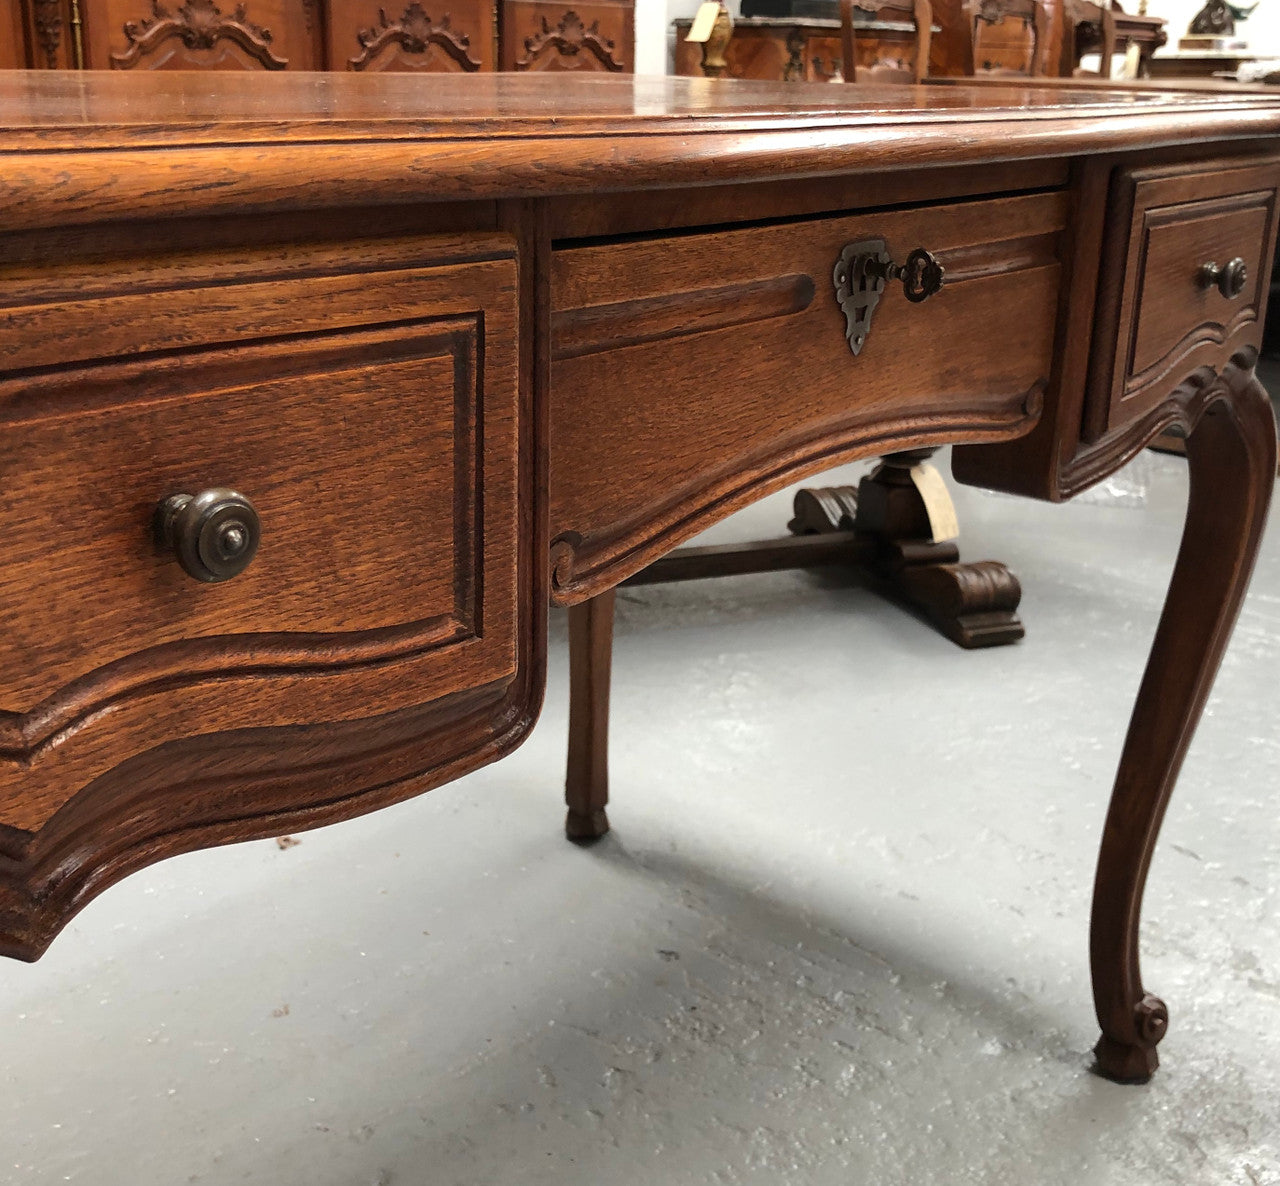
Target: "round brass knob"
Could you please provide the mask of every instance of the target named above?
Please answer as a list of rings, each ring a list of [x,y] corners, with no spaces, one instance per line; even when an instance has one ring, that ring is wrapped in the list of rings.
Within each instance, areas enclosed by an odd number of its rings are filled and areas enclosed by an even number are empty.
[[[1216,287],[1223,297],[1236,300],[1243,292],[1248,280],[1248,268],[1243,259],[1237,256],[1221,267],[1215,262],[1205,263],[1200,270],[1200,284],[1204,288]]]
[[[172,549],[184,571],[201,582],[224,582],[244,571],[255,555],[260,541],[260,518],[249,498],[231,489],[213,488],[192,495],[183,493],[170,496],[158,504],[155,520],[157,538],[162,547]]]

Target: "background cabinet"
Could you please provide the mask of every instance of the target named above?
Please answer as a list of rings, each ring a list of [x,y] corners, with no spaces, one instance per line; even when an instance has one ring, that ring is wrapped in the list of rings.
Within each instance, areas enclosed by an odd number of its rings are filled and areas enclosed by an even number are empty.
[[[575,7],[561,0],[445,0],[445,8],[412,0],[177,0],[0,0],[0,68],[426,71],[559,70],[631,72],[634,68],[634,0],[595,0]]]

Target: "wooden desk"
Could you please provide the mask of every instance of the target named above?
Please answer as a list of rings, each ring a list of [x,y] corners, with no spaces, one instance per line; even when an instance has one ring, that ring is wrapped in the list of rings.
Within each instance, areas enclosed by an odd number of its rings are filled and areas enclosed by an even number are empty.
[[[1270,405],[1253,372],[1276,224],[1280,98],[1253,94],[999,87],[839,88],[620,78],[166,75],[0,74],[0,458],[6,562],[0,573],[0,948],[34,960],[84,902],[126,873],[172,853],[331,822],[419,793],[507,753],[528,735],[543,696],[548,603],[573,604],[607,591],[695,532],[763,494],[852,457],[953,441],[959,478],[1038,498],[1064,499],[1113,471],[1172,424],[1187,431],[1191,490],[1186,532],[1123,754],[1099,857],[1091,949],[1103,1072],[1130,1081],[1150,1075],[1168,1014],[1140,982],[1137,945],[1142,887],[1166,803],[1246,588],[1272,489],[1277,443]],[[579,835],[605,827],[600,781],[571,795],[571,825]],[[889,257],[907,273],[884,283]]]

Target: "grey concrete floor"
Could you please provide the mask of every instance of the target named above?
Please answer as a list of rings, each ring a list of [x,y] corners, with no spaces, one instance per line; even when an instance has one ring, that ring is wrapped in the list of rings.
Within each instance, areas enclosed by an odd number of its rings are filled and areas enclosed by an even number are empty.
[[[0,965],[0,1182],[131,1186],[250,1183],[291,1186],[508,1184],[832,1186],[936,1183],[1159,1184],[1280,1183],[1280,837],[1275,690],[1280,651],[1280,538],[1273,524],[1250,598],[1175,796],[1149,884],[1144,934],[1146,983],[1169,1001],[1173,1018],[1158,1077],[1146,1088],[1120,1088],[1089,1074],[1093,1026],[1086,958],[1089,888],[1109,784],[1181,527],[1186,478],[1181,460],[1145,455],[1117,499],[1055,507],[958,490],[965,555],[1005,559],[1022,578],[1028,638],[1016,647],[966,654],[858,586],[829,577],[786,574],[628,591],[621,596],[615,672],[612,837],[586,851],[560,839],[566,681],[564,617],[554,616],[548,706],[532,740],[509,760],[392,810],[311,834],[284,851],[271,840],[178,858],[131,878],[88,907],[37,966]],[[774,534],[787,517],[781,495],[720,526],[717,539]]]

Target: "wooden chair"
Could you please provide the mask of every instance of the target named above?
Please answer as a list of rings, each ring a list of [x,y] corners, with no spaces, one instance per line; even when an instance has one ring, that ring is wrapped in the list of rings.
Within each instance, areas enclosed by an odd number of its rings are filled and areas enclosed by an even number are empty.
[[[965,26],[969,35],[968,68],[969,75],[981,74],[1032,77],[1046,77],[1049,45],[1049,15],[1039,0],[971,0],[965,7]],[[1024,54],[1021,47],[1000,39],[994,34],[997,29],[1004,35],[1010,21],[1022,23]],[[1022,62],[1017,66],[1009,64],[1010,57],[1016,54]]]
[[[1063,75],[1111,79],[1114,56],[1119,47],[1115,13],[1109,0],[1095,4],[1088,0],[1066,0],[1064,7],[1063,53]],[[1077,30],[1082,25],[1096,28],[1099,39],[1100,66],[1096,72],[1075,65]]]
[[[928,76],[933,17],[930,0],[865,0],[864,4],[851,0],[841,0],[842,71],[845,81],[851,83],[920,83]],[[854,20],[854,9],[872,16],[876,20],[913,22],[915,29],[915,47],[912,61],[881,58],[866,66],[857,66],[857,35]]]

